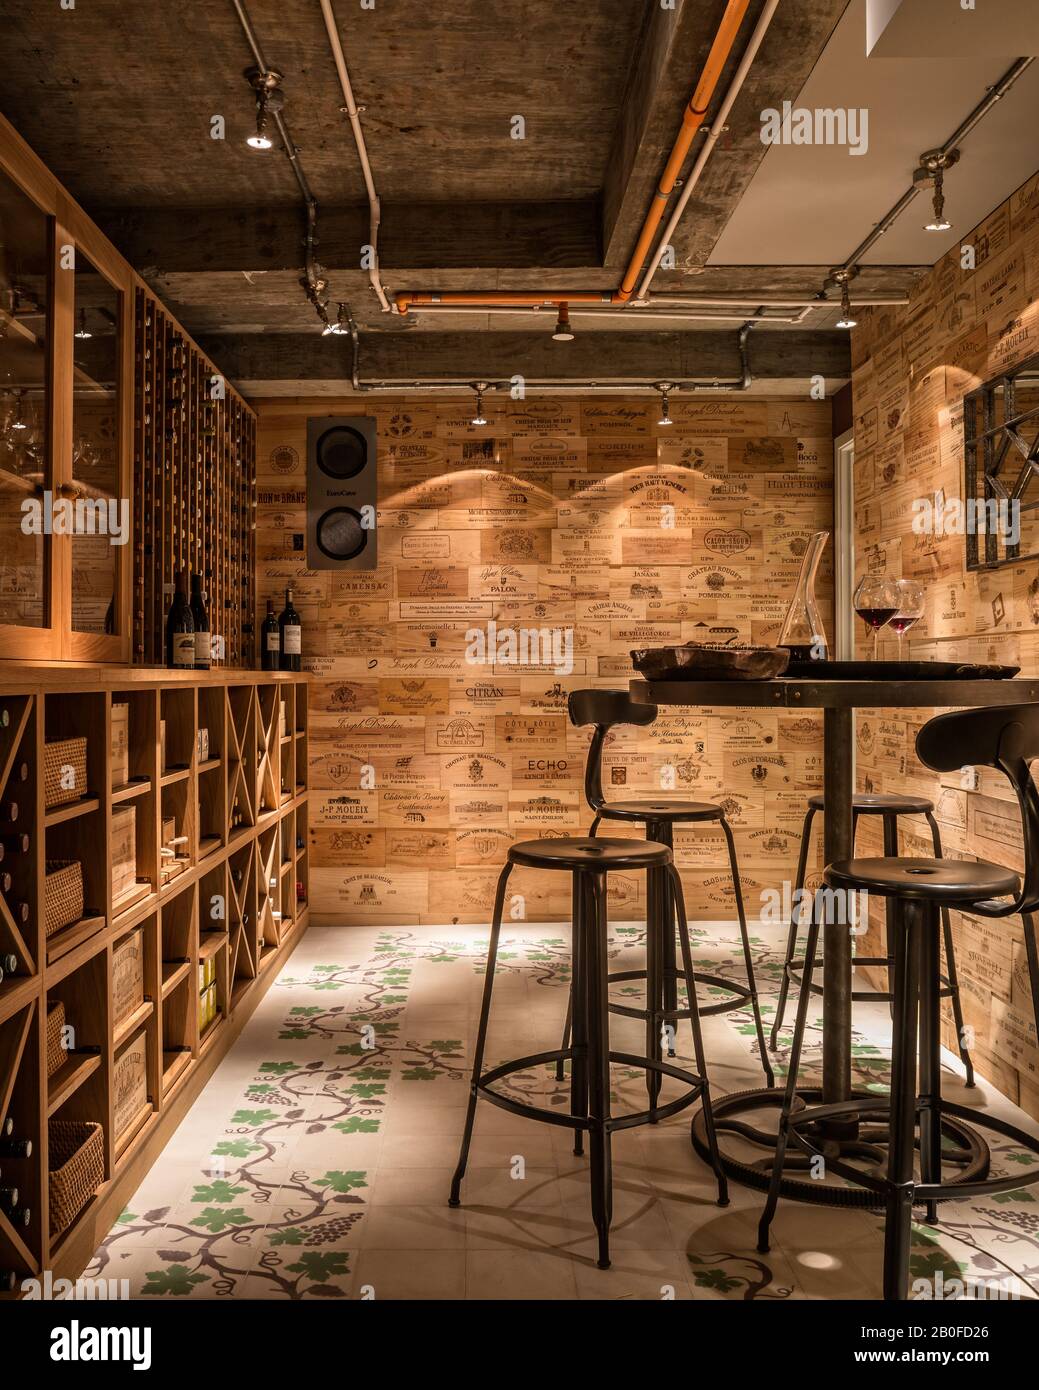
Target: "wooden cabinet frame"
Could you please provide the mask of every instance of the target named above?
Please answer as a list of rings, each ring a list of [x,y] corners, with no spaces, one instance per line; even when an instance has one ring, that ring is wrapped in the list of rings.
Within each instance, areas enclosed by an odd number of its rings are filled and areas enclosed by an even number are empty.
[[[117,447],[119,496],[130,500],[132,509],[133,352],[134,348],[133,301],[136,276],[117,250],[72,199],[6,120],[0,115],[0,168],[51,220],[50,254],[52,271],[48,312],[47,355],[48,396],[46,485],[56,497],[74,496],[72,472],[73,421],[75,270],[68,248],[86,257],[120,295]],[[72,536],[44,536],[43,554],[46,618],[41,628],[0,625],[0,658],[78,662],[127,663],[130,656],[132,541],[115,549],[114,635],[80,632],[72,630]]]

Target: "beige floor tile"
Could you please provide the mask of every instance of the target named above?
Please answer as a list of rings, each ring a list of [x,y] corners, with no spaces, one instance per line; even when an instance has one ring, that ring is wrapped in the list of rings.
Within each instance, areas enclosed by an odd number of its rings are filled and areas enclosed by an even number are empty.
[[[652,1301],[685,1301],[693,1298],[688,1277],[688,1264],[683,1256],[671,1250],[654,1251],[611,1248],[611,1268],[602,1271],[590,1262],[579,1261],[575,1266],[578,1298],[591,1300]]]
[[[380,1166],[375,1175],[370,1201],[371,1205],[435,1206],[440,1202],[447,1203],[453,1171],[452,1167],[437,1168],[424,1166],[395,1168]]]
[[[362,1248],[366,1250],[458,1250],[466,1248],[466,1218],[463,1209],[452,1209],[445,1203],[414,1206],[396,1205],[373,1205],[364,1220],[361,1238]]]
[[[466,1297],[466,1253],[462,1250],[396,1249],[392,1250],[362,1250],[358,1258],[353,1285],[353,1298],[373,1297],[377,1300],[460,1300]]]
[[[471,1300],[563,1300],[576,1298],[575,1268],[573,1262],[564,1254],[526,1251],[472,1250],[466,1256],[466,1297]]]

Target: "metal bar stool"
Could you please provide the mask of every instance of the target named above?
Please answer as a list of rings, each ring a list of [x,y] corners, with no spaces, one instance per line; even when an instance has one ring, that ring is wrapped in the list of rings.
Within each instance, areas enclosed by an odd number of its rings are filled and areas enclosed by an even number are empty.
[[[588,689],[570,693],[568,701],[569,720],[577,727],[594,725],[585,768],[585,799],[595,815],[589,833],[594,838],[602,819],[645,825],[646,838],[673,848],[674,824],[717,823],[725,836],[738,916],[747,984],[699,971],[695,975],[696,982],[726,991],[730,997],[700,1009],[701,1017],[732,1011],[749,1003],[755,1023],[761,1062],[768,1086],[775,1083],[764,1035],[734,839],[722,807],[714,803],[668,798],[606,801],[602,790],[601,761],[603,747],[610,729],[617,725],[647,726],[657,718],[657,706],[634,703],[626,691]],[[647,1055],[659,1058],[661,1046],[659,1019],[669,1025],[689,1014],[678,1008],[675,927],[676,900],[665,878],[661,886],[664,897],[659,901],[653,898],[654,884],[647,879],[647,969],[610,973],[608,983],[645,979],[647,1000],[645,1009],[610,1002],[611,1013],[645,1019]],[[652,1106],[659,1091],[660,1077],[652,1071],[647,1073],[647,1088]],[[565,1049],[569,1035],[572,1009],[569,1004],[562,1039]],[[562,1081],[562,1061],[556,1073]]]
[[[718,1157],[681,885],[668,846],[637,840],[612,840],[577,837],[513,844],[497,885],[468,1106],[458,1164],[452,1180],[449,1204],[457,1208],[469,1152],[477,1099],[481,1097],[513,1114],[573,1129],[576,1135],[589,1134],[592,1214],[598,1237],[598,1266],[609,1268],[609,1230],[612,1216],[611,1133],[671,1116],[701,1098],[720,1206],[728,1204],[727,1185]],[[484,1072],[484,1055],[506,886],[514,865],[572,872],[574,913],[573,1025],[571,1045],[504,1063]],[[661,1060],[610,1050],[606,957],[607,935],[606,876],[610,870],[646,870],[655,881],[655,894],[672,893],[676,904],[696,1068],[695,1074]],[[623,1116],[611,1115],[610,1063],[639,1068],[683,1082],[688,1088],[674,1100]],[[493,1088],[495,1083],[514,1073],[562,1060],[571,1060],[571,1113],[518,1101]]]
[[[890,1096],[857,1096],[832,1104],[804,1107],[796,1096],[796,1082],[818,940],[820,911],[813,910],[808,929],[804,973],[768,1196],[759,1227],[759,1250],[768,1251],[770,1228],[781,1189],[785,1151],[791,1138],[808,1155],[822,1158],[828,1170],[876,1194],[876,1206],[886,1211],[882,1294],[890,1301],[907,1298],[913,1205],[924,1203],[929,1220],[935,1219],[937,1201],[1012,1191],[1039,1180],[1039,1167],[1003,1178],[987,1177],[988,1164],[958,1181],[942,1181],[943,1128],[949,1118],[994,1131],[1039,1158],[1039,1139],[984,1112],[945,1100],[941,1093],[940,1034],[940,909],[945,907],[991,918],[1022,915],[1034,1010],[1039,1018],[1039,963],[1033,915],[1039,906],[1039,796],[1028,763],[1039,754],[1039,703],[946,713],[931,719],[917,735],[916,756],[933,771],[950,772],[967,765],[985,765],[1000,771],[1012,784],[1021,810],[1025,861],[1023,877],[991,863],[893,857],[844,861],[827,866],[823,877],[830,890],[875,892],[889,900],[893,909],[889,943],[893,956],[893,1040]],[[876,1116],[888,1119],[887,1175],[866,1172],[825,1151],[813,1127],[839,1117],[854,1121]]]
[[[770,1050],[776,1051],[779,1032],[783,1024],[791,980],[803,989],[804,961],[795,958],[812,825],[815,815],[824,810],[824,795],[817,794],[810,797],[802,831],[792,913],[787,942],[782,979],[769,1041]],[[939,828],[933,813],[933,802],[926,798],[887,793],[855,794],[853,801],[853,838],[860,816],[882,816],[884,857],[898,857],[898,815],[924,814],[930,828],[935,859],[943,859],[943,853]],[[943,976],[940,997],[951,999],[959,1054],[965,1068],[967,1088],[975,1085],[972,1061],[966,1044],[949,909],[943,904],[940,909],[945,950],[947,974]],[[895,963],[889,951],[884,957],[856,957],[856,965],[878,966],[888,969],[890,981]],[[852,991],[851,1001],[892,1002],[894,996],[891,992]],[[889,898],[887,907],[888,921],[886,940],[891,941],[892,902]],[[822,987],[812,983],[810,992],[821,996]],[[823,962],[818,958],[812,964],[817,969]]]

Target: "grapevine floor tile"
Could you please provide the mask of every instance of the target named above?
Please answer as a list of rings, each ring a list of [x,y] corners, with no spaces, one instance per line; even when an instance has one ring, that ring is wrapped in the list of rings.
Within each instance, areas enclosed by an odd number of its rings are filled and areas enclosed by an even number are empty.
[[[755,1250],[762,1193],[730,1181],[730,1207],[718,1209],[713,1175],[689,1147],[690,1109],[653,1126],[614,1134],[613,1269],[596,1269],[587,1158],[573,1155],[573,1134],[480,1103],[460,1210],[446,1206],[464,1121],[484,976],[487,928],[311,929],[93,1258],[89,1274],[128,1281],[132,1298],[293,1300],[314,1298],[461,1299],[871,1299],[879,1296],[883,1222],[877,1213],[780,1202],[769,1255]],[[915,1228],[911,1275],[919,1291],[1005,1276],[1009,1297],[1039,1297],[1039,1205],[1028,1191],[943,1205],[940,1225]],[[499,960],[486,1065],[559,1045],[570,977],[568,928],[532,925],[508,934]],[[753,1021],[745,1008],[703,1021],[712,1088],[718,1096],[763,1085]],[[856,1006],[853,1058],[857,1084],[882,1091],[887,1083],[890,1022],[886,1005]],[[693,938],[697,969],[741,979],[740,947],[731,924],[698,925]],[[504,1094],[555,1110],[569,1106],[569,1077],[557,1082],[554,1065],[539,1065],[499,1081]],[[1030,1122],[986,1083],[967,1091],[958,1059],[943,1055],[948,1095],[1034,1130]],[[784,931],[765,926],[752,932],[764,1017],[773,1017]],[[618,1063],[611,1069],[612,1102],[618,1113],[647,1105],[643,1073]],[[635,968],[641,961],[643,927],[613,924],[611,969]],[[822,1046],[821,1012],[811,1010],[802,1071],[808,1084],[818,1075]],[[645,1025],[614,1015],[610,1033],[614,1050],[640,1052]],[[993,1169],[1013,1172],[1026,1158],[998,1137],[993,1144]],[[772,1061],[783,1083],[793,1010]],[[679,1026],[676,1064],[691,1066],[690,1030]],[[623,985],[615,997],[634,998],[639,987]]]

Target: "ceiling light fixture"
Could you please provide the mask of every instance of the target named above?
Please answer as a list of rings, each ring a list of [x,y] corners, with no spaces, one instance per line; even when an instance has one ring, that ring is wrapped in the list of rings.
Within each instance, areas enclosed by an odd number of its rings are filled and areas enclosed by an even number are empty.
[[[569,342],[574,340],[575,336],[569,317],[569,307],[567,302],[559,302],[558,307],[558,317],[552,336],[553,340],[559,342]]]
[[[345,303],[338,302],[337,317],[336,322],[326,321],[322,331],[323,336],[331,335],[344,336],[350,333],[347,315],[347,307]]]
[[[73,336],[78,339],[88,339],[93,336],[86,326],[86,310],[81,308],[79,312],[78,321],[78,327]]]
[[[940,150],[931,150],[920,156],[920,165],[914,172],[913,179],[914,187],[918,189],[929,187],[933,188],[932,199],[932,215],[930,220],[924,224],[924,230],[931,232],[942,232],[950,230],[952,226],[944,211],[945,201],[943,184],[945,171],[959,161],[959,151],[954,149],[947,152]]]
[[[857,320],[853,317],[850,299],[849,282],[857,274],[857,270],[853,267],[837,269],[831,272],[831,280],[840,286],[841,292],[841,315],[836,324],[837,328],[851,329],[857,326]]]
[[[661,414],[657,424],[661,426],[671,426],[674,422],[670,415],[669,400],[670,392],[679,389],[668,382],[660,382],[655,385],[661,396]]]
[[[476,426],[483,426],[488,424],[488,421],[484,415],[483,408],[483,396],[485,391],[489,388],[488,383],[482,382],[477,383],[473,383],[472,388],[476,394],[476,408],[471,423]]]
[[[250,68],[244,75],[256,91],[256,129],[254,134],[247,137],[246,143],[254,149],[265,150],[272,148],[273,142],[266,133],[269,116],[281,111],[284,97],[279,89],[283,74],[273,69],[264,70],[257,68]]]

